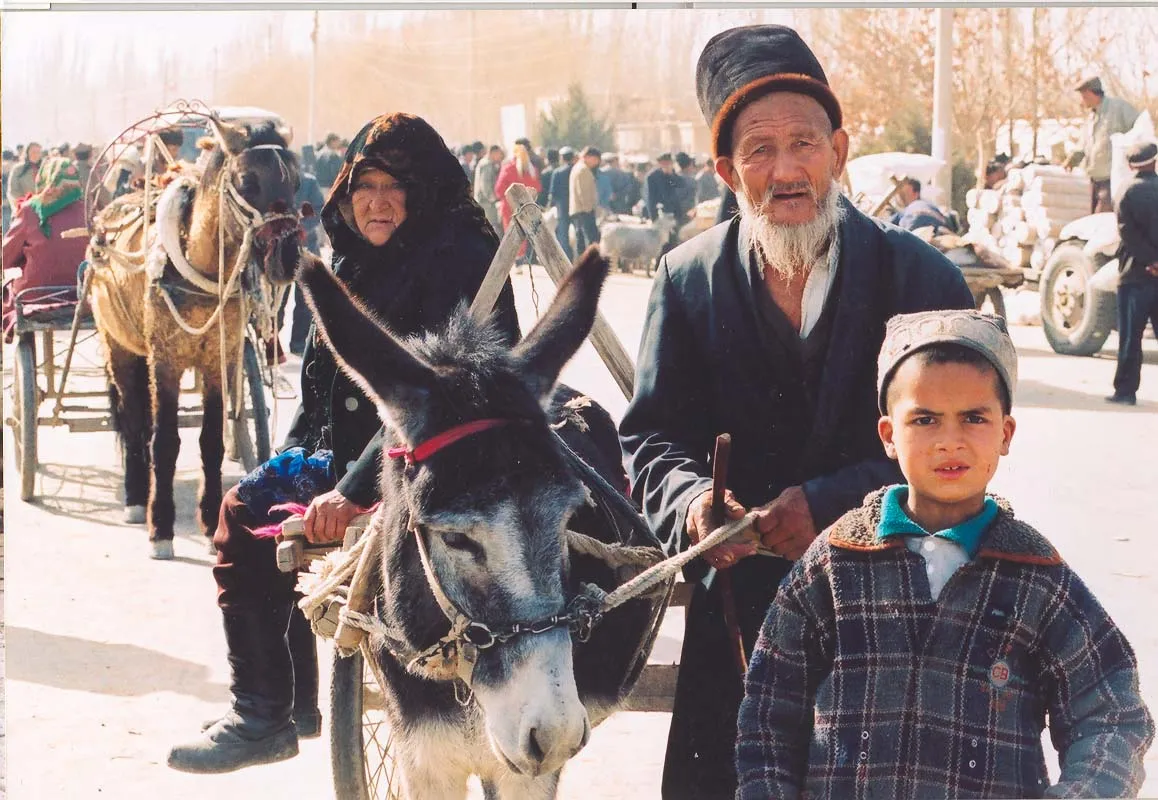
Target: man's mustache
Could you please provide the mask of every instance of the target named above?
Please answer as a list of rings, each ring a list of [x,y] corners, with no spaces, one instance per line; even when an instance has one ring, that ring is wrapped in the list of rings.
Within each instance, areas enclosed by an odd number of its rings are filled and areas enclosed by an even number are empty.
[[[776,195],[807,193],[815,202],[818,198],[817,193],[812,184],[806,181],[799,182],[777,183],[770,184],[765,193],[763,200],[764,204],[770,202],[774,199]]]

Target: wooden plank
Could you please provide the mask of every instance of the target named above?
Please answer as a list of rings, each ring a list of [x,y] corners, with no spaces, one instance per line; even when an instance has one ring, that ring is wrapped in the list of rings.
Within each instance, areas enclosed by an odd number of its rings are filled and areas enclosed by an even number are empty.
[[[503,236],[486,275],[471,305],[470,312],[473,319],[481,323],[489,317],[499,297],[525,237],[522,228],[518,225],[512,225]]]
[[[639,679],[625,702],[624,710],[639,711],[670,712],[673,706],[676,683],[679,668],[678,664],[647,664],[643,670]]]
[[[513,184],[506,193],[507,200],[514,208],[519,209],[514,218],[522,228],[551,279],[557,285],[563,280],[572,267],[550,227],[543,223],[543,213],[534,200],[534,196],[523,184]],[[629,400],[633,397],[634,377],[634,364],[616,335],[603,316],[597,313],[590,339],[624,395]]]

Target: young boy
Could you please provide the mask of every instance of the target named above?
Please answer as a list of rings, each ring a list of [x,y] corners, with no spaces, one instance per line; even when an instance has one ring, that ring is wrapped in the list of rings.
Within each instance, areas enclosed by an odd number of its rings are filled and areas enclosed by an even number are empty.
[[[1136,795],[1143,781],[1142,758],[1153,738],[1153,721],[1140,696],[1136,660],[1128,643],[1088,589],[1042,535],[1014,517],[1009,505],[985,493],[1001,456],[1007,454],[1016,424],[1010,415],[1017,356],[1002,319],[970,311],[938,311],[896,316],[889,322],[878,364],[879,433],[888,456],[897,460],[908,484],[876,491],[814,541],[781,586],[757,641],[739,714],[737,750],[738,798],[1098,797]],[[1046,718],[1060,759],[1060,783],[1050,787],[1041,740]]]

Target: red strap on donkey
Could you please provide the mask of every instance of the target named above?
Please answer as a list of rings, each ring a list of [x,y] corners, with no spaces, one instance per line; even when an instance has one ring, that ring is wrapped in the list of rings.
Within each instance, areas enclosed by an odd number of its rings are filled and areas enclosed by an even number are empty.
[[[483,431],[516,423],[519,420],[491,418],[473,421],[454,427],[423,442],[412,449],[401,447],[390,448],[387,452],[388,457],[393,459],[404,458],[408,464],[412,465],[426,460],[441,450],[463,439]]]

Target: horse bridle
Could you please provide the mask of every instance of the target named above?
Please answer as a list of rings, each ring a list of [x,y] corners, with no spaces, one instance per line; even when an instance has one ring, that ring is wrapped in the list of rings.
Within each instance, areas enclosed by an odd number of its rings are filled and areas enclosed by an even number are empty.
[[[434,644],[416,654],[403,654],[388,641],[387,646],[395,655],[406,660],[408,671],[433,680],[460,680],[468,690],[467,703],[479,652],[525,635],[546,633],[557,628],[567,627],[579,642],[586,642],[602,617],[600,589],[591,586],[571,599],[565,611],[529,622],[516,622],[497,627],[473,619],[455,604],[446,593],[434,570],[426,542],[426,527],[417,522],[418,516],[412,508],[408,511],[408,529],[414,536],[427,583],[440,609],[451,625],[449,632]],[[446,447],[483,431],[512,424],[528,424],[529,420],[507,419],[482,419],[456,426],[412,448],[396,447],[386,451],[389,458],[404,458],[409,467],[420,463]]]
[[[227,159],[221,168],[221,179],[230,210],[239,223],[251,229],[254,234],[271,223],[283,220],[301,220],[299,215],[293,207],[287,212],[274,212],[262,213],[249,203],[238,190],[231,179],[231,167],[241,155],[227,154]],[[242,152],[247,152],[266,149],[275,151],[281,163],[285,165],[283,153],[288,149],[280,145],[272,144],[263,144],[245,148]]]

